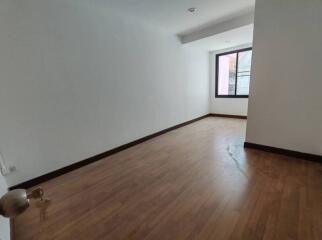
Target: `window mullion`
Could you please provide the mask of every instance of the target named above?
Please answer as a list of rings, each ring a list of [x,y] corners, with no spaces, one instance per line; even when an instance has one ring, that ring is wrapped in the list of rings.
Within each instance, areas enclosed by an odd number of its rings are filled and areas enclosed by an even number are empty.
[[[237,52],[236,61],[236,65],[235,63],[236,67],[235,82],[235,97],[237,94],[237,84],[238,72],[238,68],[239,56],[239,52]]]

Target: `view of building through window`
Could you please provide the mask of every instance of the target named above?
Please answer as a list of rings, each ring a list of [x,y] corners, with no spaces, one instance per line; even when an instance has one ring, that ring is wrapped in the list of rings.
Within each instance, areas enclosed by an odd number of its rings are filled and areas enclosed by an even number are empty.
[[[224,54],[217,55],[216,60],[217,64],[216,73],[216,97],[248,97],[249,93],[250,75],[251,70],[252,50],[250,49],[241,50]]]

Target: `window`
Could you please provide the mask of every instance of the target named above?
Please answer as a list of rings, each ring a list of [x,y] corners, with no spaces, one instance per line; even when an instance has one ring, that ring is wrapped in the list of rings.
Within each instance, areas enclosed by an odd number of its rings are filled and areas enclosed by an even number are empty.
[[[243,49],[235,51],[216,55],[216,98],[248,98],[249,93],[250,75],[251,70],[252,48]]]

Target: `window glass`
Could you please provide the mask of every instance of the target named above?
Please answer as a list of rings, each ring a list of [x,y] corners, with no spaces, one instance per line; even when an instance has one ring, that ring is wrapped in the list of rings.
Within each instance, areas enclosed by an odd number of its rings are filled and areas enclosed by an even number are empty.
[[[233,54],[229,54],[225,55],[219,57],[219,71],[218,76],[219,80],[218,85],[218,93],[221,95],[233,95],[235,94],[236,74],[236,63],[237,55],[238,54],[234,53]]]
[[[249,86],[250,82],[251,64],[252,56],[252,52],[251,50],[249,51],[240,52],[238,55],[238,64],[237,83],[237,95],[249,95]]]

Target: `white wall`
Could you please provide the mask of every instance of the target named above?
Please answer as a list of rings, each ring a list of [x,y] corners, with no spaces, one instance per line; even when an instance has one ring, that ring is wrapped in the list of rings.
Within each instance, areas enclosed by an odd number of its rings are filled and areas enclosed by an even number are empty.
[[[322,155],[322,96],[321,92],[322,86],[321,74],[322,52],[321,44],[322,40],[322,1],[312,1],[294,0],[290,1],[270,0],[257,0],[256,4],[253,58],[253,68],[248,117],[247,136],[246,141],[254,143],[314,154]]]
[[[246,44],[237,46],[232,48],[224,49],[219,51],[215,51],[210,53],[210,77],[211,81],[210,92],[211,100],[210,105],[210,109],[211,113],[221,114],[236,115],[247,116],[248,106],[248,98],[216,98],[215,95],[216,86],[215,88],[216,75],[215,77],[216,69],[216,55],[222,53],[236,50],[250,47],[252,46],[251,42],[250,44]]]
[[[208,53],[190,49],[182,45],[177,37],[143,23],[136,19],[118,15],[107,8],[96,7],[91,1],[63,0],[3,0],[0,4],[0,74],[1,78],[0,99],[1,120],[0,125],[0,149],[7,162],[16,166],[18,170],[7,178],[10,186],[65,166],[166,128],[209,113],[209,70]]]
[[[1,216],[0,217],[0,240],[9,240],[10,238],[10,231],[9,220]],[[4,177],[3,177],[0,172],[0,199],[7,191],[7,185]]]

